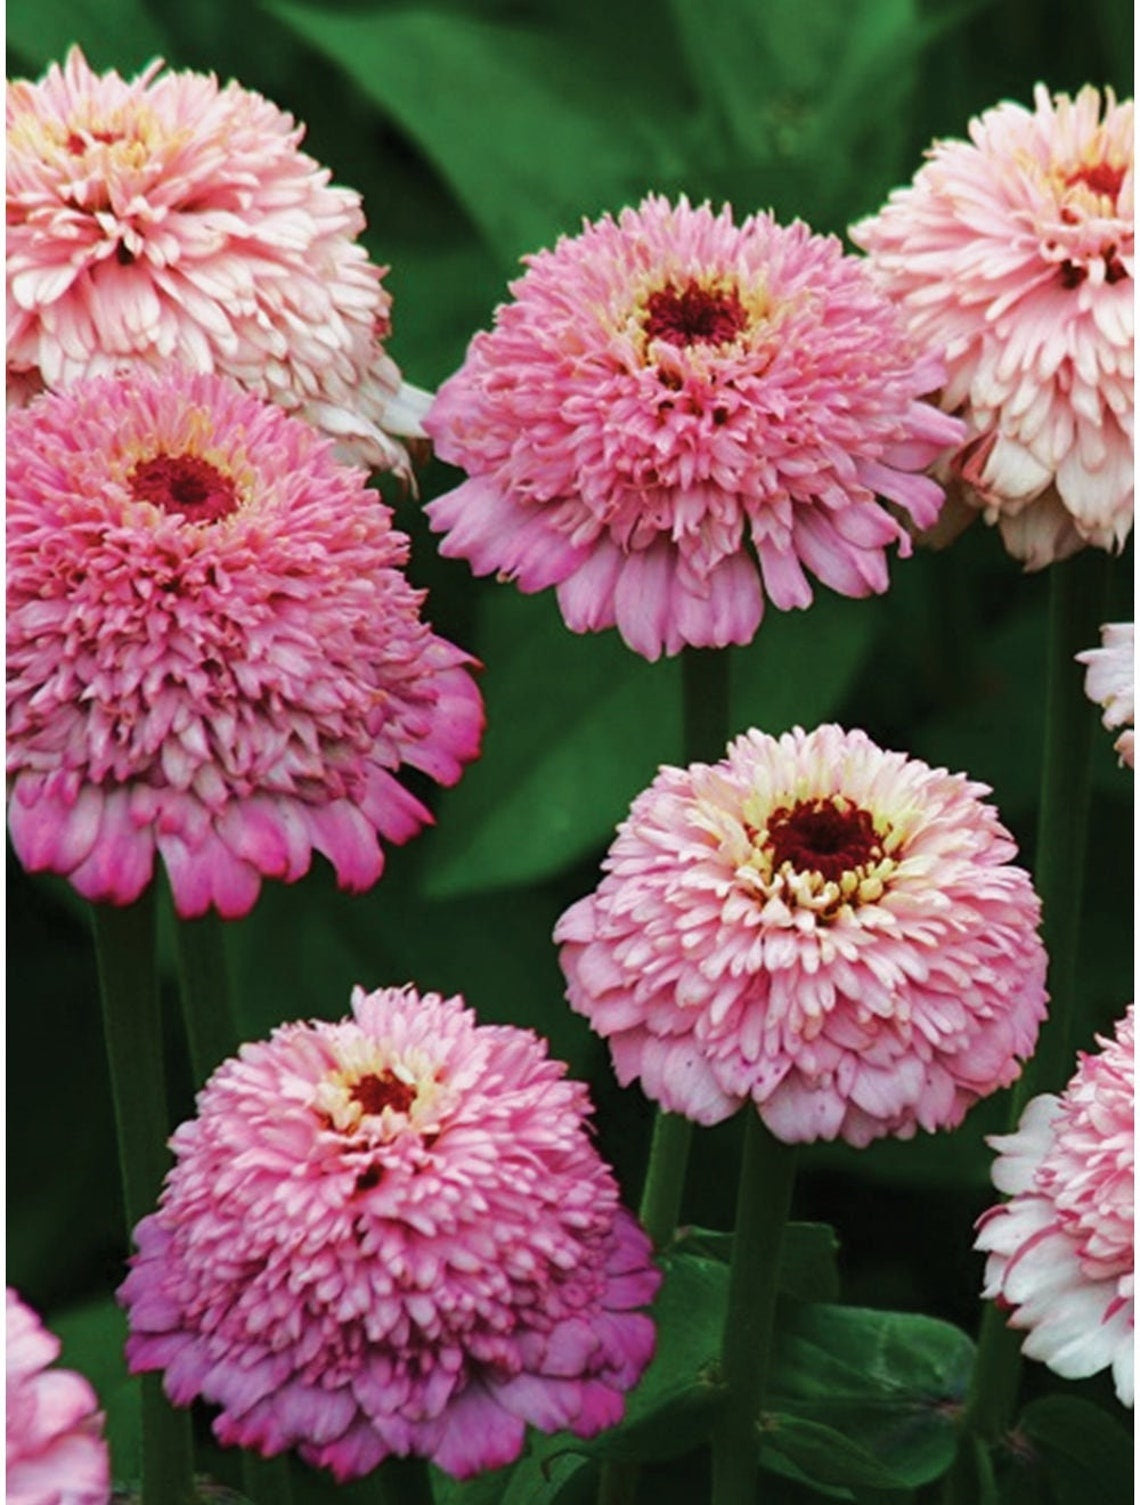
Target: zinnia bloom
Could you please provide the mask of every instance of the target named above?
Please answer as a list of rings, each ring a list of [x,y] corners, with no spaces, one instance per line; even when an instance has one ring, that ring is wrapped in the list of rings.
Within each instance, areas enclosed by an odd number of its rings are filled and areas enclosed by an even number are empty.
[[[859,1147],[880,1136],[955,1127],[975,1100],[1014,1080],[1033,1047],[1045,1006],[1045,953],[1036,932],[1040,906],[1025,872],[1011,863],[1017,849],[992,808],[980,801],[987,787],[878,747],[863,733],[830,725],[773,738],[754,730],[738,737],[718,764],[662,769],[619,828],[598,889],[565,912],[555,930],[571,1004],[608,1041],[621,1084],[636,1080],[664,1108],[706,1125],[721,1121],[750,1099],[771,1131],[786,1143],[840,1137]]]
[[[42,386],[55,388],[138,361],[160,368],[174,361],[231,376],[248,389],[297,412],[377,467],[410,474],[407,452],[389,434],[417,435],[429,395],[404,386],[382,343],[389,330],[390,298],[358,237],[366,226],[357,193],[329,185],[329,172],[299,150],[303,129],[266,99],[231,82],[222,90],[213,74],[161,73],[158,61],[133,80],[91,71],[78,47],[71,49],[63,68],[53,64],[41,82],[10,83],[7,102],[7,365],[16,401]]]
[[[867,250],[886,290],[900,302],[919,345],[944,357],[949,371],[940,402],[968,422],[968,441],[953,461],[962,499],[998,525],[1007,549],[1030,568],[1040,568],[1083,547],[1120,548],[1131,530],[1133,510],[1133,106],[1106,96],[1087,86],[1073,99],[1037,86],[1034,111],[1004,102],[970,123],[970,141],[936,142],[911,186],[894,191],[881,213],[851,228],[852,239]]]
[[[425,423],[440,456],[466,470],[470,479],[426,508],[444,554],[466,558],[478,575],[497,571],[530,593],[555,584],[565,623],[578,632],[616,625],[629,646],[649,659],[694,647],[749,642],[761,619],[765,593],[779,609],[808,606],[813,594],[804,569],[842,595],[861,597],[887,589],[886,544],[909,552],[909,536],[876,496],[887,497],[922,527],[934,522],[943,498],[940,486],[918,472],[963,435],[961,426],[918,399],[940,385],[945,372],[936,357],[917,360],[899,316],[839,242],[758,214],[737,227],[727,206],[720,214],[653,196],[532,257],[491,331],[475,335],[462,368],[443,385]]]
[[[6,1505],[106,1505],[110,1498],[109,1458],[96,1397],[89,1383],[76,1372],[48,1367],[58,1358],[61,1346],[58,1338],[46,1331],[33,1311],[9,1287],[6,1300]]]
[[[1132,1005],[1109,1041],[1098,1036],[1099,1054],[1079,1054],[1078,1070],[1061,1095],[1038,1095],[1027,1104],[1015,1133],[987,1140],[999,1152],[992,1171],[993,1183],[1011,1200],[988,1210],[979,1221],[976,1248],[988,1252],[983,1295],[1009,1308],[1009,1326],[1028,1332],[1022,1351],[1067,1379],[1085,1378],[1111,1366],[1118,1399],[1131,1408],[1134,1395],[1134,1020]]]
[[[352,993],[352,1019],[286,1025],[221,1066],[198,1097],[198,1116],[178,1129],[170,1142],[177,1158],[156,1211],[136,1228],[137,1254],[119,1296],[129,1314],[128,1358],[133,1371],[165,1370],[165,1391],[179,1405],[200,1397],[223,1408],[213,1426],[218,1439],[272,1455],[290,1447],[343,1480],[365,1474],[390,1454],[425,1456],[458,1478],[512,1461],[521,1449],[526,1424],[588,1436],[616,1422],[654,1347],[653,1323],[641,1311],[659,1285],[648,1238],[619,1203],[616,1182],[591,1143],[588,1096],[529,1030],[479,1025],[461,1000],[407,988]]]
[[[1122,763],[1134,768],[1134,627],[1132,623],[1122,624],[1107,624],[1101,627],[1102,647],[1077,654],[1077,660],[1087,666],[1085,689],[1089,699],[1103,706],[1103,724],[1110,729],[1126,727],[1114,744]]]
[[[378,879],[384,862],[377,835],[403,843],[431,816],[392,776],[405,763],[449,785],[478,749],[483,710],[463,652],[433,634],[419,616],[423,599],[402,574],[408,544],[359,468],[340,465],[316,430],[223,380],[176,367],[161,375],[145,371],[83,383],[9,414],[8,430],[8,760],[12,843],[26,869],[62,873],[90,900],[130,903],[150,881],[156,849],[166,866],[180,914],[242,915],[255,903],[262,876],[295,880],[307,870],[314,847],[334,863],[341,886],[361,892]]]

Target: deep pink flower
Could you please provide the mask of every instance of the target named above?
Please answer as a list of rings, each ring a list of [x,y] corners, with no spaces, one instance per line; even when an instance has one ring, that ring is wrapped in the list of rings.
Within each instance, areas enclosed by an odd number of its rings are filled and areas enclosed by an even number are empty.
[[[992,1172],[993,1184],[1011,1200],[990,1209],[979,1221],[976,1247],[988,1253],[983,1295],[1010,1308],[1009,1326],[1028,1332],[1022,1351],[1067,1379],[1084,1378],[1111,1367],[1118,1399],[1131,1408],[1134,1394],[1134,1014],[1131,1004],[1110,1041],[1098,1037],[1099,1054],[1079,1054],[1077,1071],[1060,1097],[1045,1093],[1028,1102],[1015,1133],[987,1140],[998,1153]]]
[[[765,593],[779,609],[808,606],[813,596],[804,568],[840,594],[859,597],[887,589],[886,544],[909,552],[909,535],[875,497],[886,496],[923,527],[936,520],[941,488],[918,472],[963,435],[960,425],[919,400],[944,378],[937,359],[916,360],[898,317],[857,259],[843,255],[838,241],[760,214],[734,226],[731,214],[651,196],[639,207],[585,226],[581,235],[531,257],[490,331],[475,336],[462,369],[443,385],[425,423],[440,456],[466,470],[470,479],[426,508],[444,554],[467,558],[478,575],[498,571],[530,593],[555,584],[563,617],[575,632],[616,626],[630,647],[650,659],[683,647],[750,642],[760,621]]]
[[[1120,548],[1131,530],[1133,510],[1133,106],[1106,90],[1103,114],[1100,91],[1087,86],[1073,99],[1037,86],[1034,110],[1004,102],[970,123],[970,141],[936,141],[911,186],[894,191],[881,213],[851,228],[851,239],[867,250],[885,289],[901,303],[920,347],[945,358],[948,374],[941,406],[965,417],[969,440],[953,461],[961,501],[998,523],[1007,549],[1030,568],[1040,568],[1083,547]]]
[[[736,739],[718,764],[663,769],[634,803],[605,860],[606,875],[595,892],[568,909],[555,929],[570,1002],[608,1042],[621,1084],[636,1080],[662,1107],[706,1125],[721,1121],[750,1099],[773,1134],[787,1142],[842,1138],[861,1147],[877,1137],[956,1126],[975,1100],[1012,1081],[1032,1049],[1045,1007],[1045,954],[1036,930],[1040,906],[1025,872],[1011,863],[1017,849],[992,808],[979,800],[987,787],[875,746],[864,733],[830,725],[773,738],[753,730]]]
[[[299,413],[372,465],[410,475],[408,455],[389,434],[417,435],[429,395],[401,385],[399,371],[383,349],[392,302],[358,238],[365,224],[357,193],[329,185],[329,172],[299,150],[303,129],[266,99],[231,82],[222,90],[213,74],[161,73],[158,61],[133,80],[91,71],[79,49],[72,48],[62,69],[54,63],[41,82],[12,82],[7,98],[7,361],[12,395],[19,401],[43,385],[54,388],[134,362],[163,368],[172,361],[231,376],[248,389]]]
[[[60,1356],[60,1340],[45,1330],[34,1312],[9,1287],[6,1298],[6,1505],[106,1505],[110,1498],[109,1458],[96,1396],[88,1382],[74,1371],[48,1368]]]
[[[119,1297],[129,1311],[128,1359],[134,1372],[165,1369],[165,1391],[179,1405],[200,1397],[223,1408],[213,1427],[220,1440],[271,1455],[290,1447],[343,1480],[367,1473],[389,1454],[426,1456],[458,1478],[510,1462],[520,1453],[526,1424],[588,1436],[616,1422],[654,1347],[653,1323],[642,1312],[660,1282],[647,1237],[619,1203],[616,1182],[591,1143],[588,1096],[529,1030],[479,1025],[461,1000],[406,988],[353,993],[353,1018],[286,1025],[221,1066],[198,1097],[198,1116],[178,1129],[171,1142],[177,1158],[156,1211],[135,1230],[139,1250]]]
[[[463,654],[419,620],[423,599],[402,574],[408,543],[360,470],[335,463],[330,444],[307,425],[221,379],[175,368],[83,383],[8,415],[8,759],[11,839],[25,868],[64,874],[87,898],[123,904],[134,900],[150,880],[156,849],[166,865],[180,914],[238,916],[254,905],[263,875],[293,882],[307,870],[314,847],[332,861],[342,886],[359,892],[377,881],[384,861],[377,836],[403,843],[431,816],[392,776],[405,763],[449,785],[478,750],[483,708]]]
[[[1102,647],[1077,654],[1077,660],[1087,666],[1085,689],[1089,699],[1103,706],[1103,723],[1108,729],[1125,728],[1114,745],[1122,763],[1134,768],[1134,627],[1132,623],[1120,624],[1105,624],[1101,629]]]

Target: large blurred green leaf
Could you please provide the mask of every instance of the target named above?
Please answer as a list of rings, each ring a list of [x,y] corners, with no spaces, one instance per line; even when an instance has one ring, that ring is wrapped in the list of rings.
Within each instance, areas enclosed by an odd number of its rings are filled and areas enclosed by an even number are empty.
[[[170,41],[141,0],[10,0],[6,7],[7,45],[31,66],[41,69],[53,61],[61,62],[72,43],[80,43],[91,66],[96,69],[114,67],[121,73],[132,73],[157,56],[162,56]]]
[[[124,1352],[127,1327],[125,1315],[111,1297],[53,1314],[50,1325],[62,1342],[61,1364],[82,1373],[93,1386],[106,1419],[106,1431],[111,1451],[113,1478],[121,1480],[137,1479],[141,1465],[141,1402],[139,1381],[128,1374]]]
[[[507,261],[547,243],[558,230],[575,230],[582,215],[617,207],[653,180],[652,146],[627,91],[611,89],[577,32],[544,27],[533,13],[528,24],[504,22],[431,7],[390,7],[364,12],[322,10],[287,0],[267,0],[266,8],[344,68],[376,104],[412,137],[443,175],[489,241]]]
[[[634,796],[649,783],[660,764],[681,761],[680,663],[677,659],[650,664],[626,648],[614,631],[577,637],[564,627],[552,592],[531,598],[507,589],[485,594],[475,648],[487,667],[481,681],[489,719],[482,758],[439,803],[439,829],[425,843],[424,893],[432,897],[450,896],[530,881],[559,871],[609,841]],[[775,734],[798,722],[808,727],[835,711],[871,649],[877,622],[877,603],[845,600],[822,590],[806,613],[770,613],[750,647],[731,651],[731,733],[755,726]]]

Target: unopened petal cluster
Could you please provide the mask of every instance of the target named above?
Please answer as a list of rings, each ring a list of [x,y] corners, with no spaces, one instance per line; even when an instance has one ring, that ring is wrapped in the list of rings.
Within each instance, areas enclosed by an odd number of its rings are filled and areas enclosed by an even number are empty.
[[[592,1144],[587,1095],[530,1031],[478,1024],[461,1000],[406,988],[353,993],[351,1019],[286,1025],[221,1066],[199,1096],[197,1115],[172,1136],[176,1158],[157,1211],[136,1229],[138,1250],[119,1296],[129,1313],[128,1359],[134,1372],[164,1369],[167,1394],[179,1405],[199,1397],[221,1408],[213,1429],[220,1440],[272,1455],[290,1447],[343,1480],[366,1474],[388,1455],[422,1455],[459,1478],[512,1461],[521,1450],[526,1424],[588,1436],[616,1422],[654,1347],[653,1323],[640,1309],[660,1283],[647,1236],[619,1203],[616,1182]]]
[[[806,571],[843,595],[861,597],[887,589],[886,545],[909,551],[909,536],[879,498],[885,496],[922,528],[936,520],[944,494],[921,470],[962,437],[961,425],[919,399],[940,385],[945,372],[935,356],[917,360],[899,314],[877,290],[861,262],[799,222],[785,228],[763,213],[735,225],[731,213],[652,196],[531,257],[490,331],[475,335],[462,368],[443,385],[425,423],[440,456],[467,471],[469,480],[427,507],[444,554],[468,559],[477,574],[499,572],[530,593],[555,585],[564,621],[579,633],[616,625],[628,646],[650,659],[683,647],[748,643],[761,620],[765,596],[779,609],[808,606],[813,596]]]
[[[60,1354],[60,1340],[45,1330],[37,1316],[10,1287],[6,1294],[6,1505],[108,1505],[110,1498],[109,1457],[96,1397],[88,1381],[73,1371],[50,1367]]]
[[[406,387],[382,345],[390,324],[390,297],[359,239],[365,223],[357,193],[329,184],[329,172],[298,149],[304,130],[266,99],[231,82],[221,89],[214,75],[162,72],[157,61],[135,79],[93,72],[75,47],[62,68],[54,63],[40,82],[10,82],[7,100],[7,361],[11,394],[18,401],[45,386],[53,389],[139,361],[158,368],[177,360],[196,370],[230,375],[249,390],[298,413],[349,447],[366,463],[410,475],[407,452],[390,434],[416,435],[428,395]]]
[[[571,1004],[606,1039],[622,1085],[635,1081],[662,1107],[704,1124],[717,1123],[750,1100],[771,1131],[786,1143],[841,1138],[860,1147],[880,1136],[954,1127],[977,1099],[1013,1081],[1033,1047],[1045,1006],[1045,954],[1037,932],[1039,904],[1012,840],[983,796],[987,787],[876,746],[864,733],[827,725],[774,738],[753,730],[737,738],[717,764],[663,769],[634,803],[608,854],[599,888],[565,912],[555,930]]]
[[[479,748],[483,709],[463,652],[434,634],[420,616],[423,599],[402,573],[409,547],[361,469],[336,463],[331,444],[308,425],[221,378],[175,367],[83,382],[8,414],[7,620],[9,823],[15,851],[27,869],[63,874],[88,899],[129,904],[150,881],[156,850],[165,865],[180,914],[242,915],[254,904],[263,876],[293,881],[307,870],[314,847],[333,863],[342,886],[359,892],[377,881],[384,862],[378,836],[403,843],[431,816],[393,775],[406,764],[450,785]]]
[[[1103,723],[1108,729],[1124,728],[1114,745],[1122,763],[1134,768],[1134,625],[1130,623],[1104,624],[1101,630],[1102,647],[1077,654],[1078,661],[1086,665],[1085,689],[1089,699],[1103,707]]]
[[[1067,1379],[1085,1378],[1110,1367],[1118,1399],[1131,1408],[1134,1400],[1134,1011],[1130,1005],[1111,1040],[1098,1037],[1099,1052],[1079,1055],[1078,1070],[1061,1095],[1043,1094],[1028,1102],[1015,1133],[988,1139],[998,1154],[991,1173],[995,1187],[1010,1197],[979,1219],[976,1247],[987,1252],[984,1295],[1009,1309],[1009,1326],[1027,1332],[1022,1351]]]
[[[1133,513],[1134,180],[1132,103],[1087,86],[1074,98],[1037,86],[1033,109],[1005,102],[970,123],[970,140],[936,141],[911,185],[895,191],[879,214],[851,228],[852,239],[867,250],[885,289],[900,302],[919,345],[944,357],[949,371],[940,402],[968,423],[968,440],[952,461],[955,501],[997,523],[1009,553],[1036,569],[1088,545],[1119,550],[1131,530]]]

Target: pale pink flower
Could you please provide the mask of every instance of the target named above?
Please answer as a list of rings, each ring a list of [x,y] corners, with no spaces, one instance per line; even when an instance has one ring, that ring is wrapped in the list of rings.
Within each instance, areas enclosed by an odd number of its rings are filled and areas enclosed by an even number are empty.
[[[1077,661],[1087,665],[1085,688],[1088,698],[1103,707],[1103,723],[1108,729],[1125,728],[1114,744],[1122,763],[1134,768],[1134,627],[1132,623],[1120,624],[1105,624],[1101,629],[1102,647],[1077,654]]]
[[[1087,545],[1119,550],[1131,530],[1133,510],[1133,105],[1106,94],[1087,86],[1073,99],[1037,86],[1034,110],[1005,102],[969,123],[970,141],[936,141],[912,185],[894,191],[883,211],[851,228],[851,238],[867,250],[885,289],[901,304],[919,346],[945,359],[948,370],[941,406],[967,420],[969,440],[952,461],[965,518],[980,507],[989,523],[997,522],[1007,549],[1030,568],[1040,568]]]
[[[683,647],[750,642],[761,619],[765,593],[777,608],[807,607],[813,596],[804,568],[842,595],[861,597],[887,589],[886,545],[909,552],[909,535],[876,497],[887,497],[922,528],[935,522],[942,489],[920,471],[963,435],[960,425],[918,399],[939,386],[945,373],[937,358],[917,360],[898,316],[859,262],[800,222],[784,228],[763,213],[734,226],[731,213],[650,196],[639,207],[585,226],[581,235],[526,259],[528,271],[511,288],[515,301],[498,308],[494,330],[475,335],[462,368],[441,389],[425,423],[440,457],[467,470],[470,479],[426,508],[444,554],[466,558],[478,575],[497,571],[531,593],[555,584],[564,621],[577,632],[616,626],[629,646],[650,660]]]
[[[877,1137],[954,1127],[974,1101],[1017,1078],[1045,1011],[1045,953],[1037,934],[1039,904],[1025,871],[1011,863],[1017,849],[992,808],[980,801],[987,787],[876,746],[864,733],[829,725],[772,738],[754,730],[738,737],[718,764],[663,769],[634,803],[607,856],[599,889],[567,910],[555,929],[571,1005],[608,1041],[619,1082],[635,1081],[664,1108],[704,1124],[717,1123],[751,1100],[771,1132],[786,1142],[841,1138],[861,1147]]]
[[[150,881],[156,849],[166,867],[180,914],[242,915],[255,903],[263,875],[293,882],[308,869],[313,847],[331,860],[342,886],[359,892],[377,881],[384,863],[378,837],[403,843],[431,816],[393,775],[405,763],[451,785],[478,750],[483,710],[463,652],[434,634],[419,617],[423,599],[401,572],[409,549],[362,470],[335,462],[331,444],[309,426],[219,378],[174,367],[163,375],[142,369],[41,396],[8,417],[8,758],[11,840],[26,869],[64,874],[89,900],[130,903]]]
[[[1131,1004],[1110,1041],[1098,1036],[1099,1054],[1079,1054],[1077,1071],[1061,1095],[1042,1094],[1027,1104],[1015,1133],[987,1139],[998,1155],[992,1170],[993,1183],[1011,1199],[988,1210],[979,1221],[976,1248],[988,1252],[983,1295],[1009,1309],[1009,1326],[1028,1333],[1021,1350],[1067,1379],[1085,1378],[1111,1366],[1117,1396],[1131,1408],[1134,1396],[1134,1014]]]
[[[411,476],[407,452],[390,434],[423,435],[418,421],[431,397],[401,384],[399,371],[382,347],[389,328],[390,298],[358,238],[365,224],[357,193],[329,185],[329,172],[298,149],[304,129],[266,99],[231,82],[221,89],[214,75],[163,73],[157,60],[135,79],[92,72],[78,48],[71,48],[63,68],[54,63],[41,81],[9,83],[7,105],[7,362],[13,398],[139,362],[161,368],[176,360],[203,372],[219,372],[309,420],[374,466]]]
[[[619,1202],[616,1181],[593,1147],[587,1094],[530,1030],[480,1025],[462,1000],[408,988],[353,992],[351,1019],[287,1024],[222,1065],[199,1094],[197,1117],[174,1132],[175,1161],[156,1212],[139,1223],[131,1272],[118,1294],[129,1314],[128,1358],[133,1372],[164,1369],[166,1394],[178,1405],[200,1397],[223,1408],[213,1424],[218,1440],[272,1455],[290,1447],[343,1480],[365,1474],[390,1454],[424,1456],[459,1478],[512,1461],[522,1448],[525,1425],[589,1436],[616,1423],[655,1346],[653,1323],[642,1312],[660,1283],[648,1238]]]
[[[110,1498],[109,1457],[96,1397],[89,1383],[74,1371],[50,1368],[62,1349],[57,1337],[45,1330],[35,1313],[8,1287],[6,1299],[6,1505],[107,1505]]]

